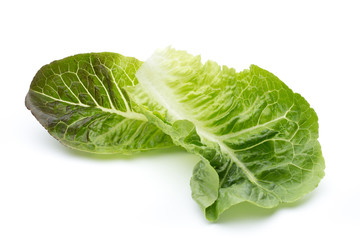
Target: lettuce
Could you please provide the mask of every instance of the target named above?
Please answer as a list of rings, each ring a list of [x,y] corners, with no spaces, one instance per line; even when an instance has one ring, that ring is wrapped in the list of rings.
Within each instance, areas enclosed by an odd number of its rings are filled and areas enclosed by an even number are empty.
[[[295,201],[314,189],[324,175],[324,163],[318,138],[318,119],[315,112],[304,98],[290,89],[273,74],[252,64],[249,69],[239,72],[211,61],[202,64],[199,56],[193,56],[183,51],[177,51],[171,48],[167,48],[155,52],[135,73],[140,84],[126,88],[130,97],[137,105],[135,109],[171,137],[174,143],[201,157],[201,161],[195,167],[191,181],[192,195],[195,201],[202,207],[208,220],[213,221],[224,211],[233,205],[246,201],[261,207],[269,208],[274,207],[283,202],[291,202]]]
[[[34,77],[25,101],[27,107],[42,125],[47,129],[49,133],[63,144],[74,149],[95,153],[116,153],[129,154],[136,152],[169,147],[173,146],[171,138],[146,119],[143,115],[133,111],[132,104],[123,88],[137,84],[135,73],[142,62],[134,58],[124,56],[114,53],[91,53],[87,54],[80,54],[56,61],[42,67]]]
[[[243,202],[248,202],[264,208],[272,208],[283,202],[293,202],[315,189],[324,175],[325,164],[318,139],[318,119],[315,112],[301,95],[295,93],[273,74],[255,65],[246,70],[239,72],[211,61],[202,64],[200,57],[170,48],[166,48],[155,52],[146,62],[114,53],[97,53],[81,54],[56,61],[42,67],[34,77],[25,101],[27,107],[48,132],[66,146],[79,150],[95,153],[117,153],[130,154],[134,152],[181,146],[189,152],[200,156],[200,160],[194,168],[190,184],[193,198],[203,210],[207,219],[211,221],[217,220],[220,214],[233,205]]]

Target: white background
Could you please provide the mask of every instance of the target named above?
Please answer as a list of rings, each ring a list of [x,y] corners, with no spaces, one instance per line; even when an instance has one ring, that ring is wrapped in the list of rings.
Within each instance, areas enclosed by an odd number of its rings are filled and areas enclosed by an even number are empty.
[[[251,239],[308,239],[337,237],[343,239],[360,239],[360,156],[359,106],[360,56],[360,8],[355,1],[195,1],[74,1],[33,1],[2,1],[0,5],[0,48],[1,108],[0,127],[0,239],[67,239],[183,239],[187,238],[216,239],[222,238]],[[183,152],[142,154],[131,157],[114,156],[102,157],[69,150],[53,139],[24,106],[24,99],[33,76],[41,66],[54,60],[78,53],[110,51],[146,60],[154,50],[169,45],[234,68],[240,71],[252,64],[256,64],[274,73],[295,91],[300,93],[308,100],[319,116],[320,140],[326,162],[326,175],[316,190],[297,203],[282,205],[275,209],[262,209],[246,204],[235,206],[223,214],[217,223],[208,223],[191,196],[189,181],[197,157]]]

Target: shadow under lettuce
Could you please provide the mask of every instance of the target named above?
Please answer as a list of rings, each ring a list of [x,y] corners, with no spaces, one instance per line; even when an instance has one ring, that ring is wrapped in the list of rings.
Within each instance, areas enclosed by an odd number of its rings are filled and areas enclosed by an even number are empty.
[[[86,159],[97,161],[105,161],[126,160],[134,160],[140,158],[151,157],[170,154],[177,153],[181,153],[186,152],[182,147],[174,146],[167,148],[160,149],[156,149],[145,151],[140,151],[128,154],[118,153],[102,154],[82,151],[63,146],[64,151],[65,151],[74,156]]]
[[[291,203],[280,203],[277,207],[273,208],[262,208],[248,202],[240,203],[231,207],[221,214],[218,221],[215,222],[219,224],[242,222],[240,223],[258,221],[267,219],[281,210],[286,210],[298,208],[303,206],[317,193],[315,191],[308,194],[303,198]]]

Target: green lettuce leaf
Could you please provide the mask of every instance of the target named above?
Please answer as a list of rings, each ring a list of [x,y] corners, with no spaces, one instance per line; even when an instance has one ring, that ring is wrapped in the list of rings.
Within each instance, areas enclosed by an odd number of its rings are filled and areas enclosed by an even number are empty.
[[[137,105],[137,109],[173,139],[174,143],[183,147],[188,151],[201,156],[201,161],[195,166],[191,183],[193,197],[204,210],[208,220],[213,221],[224,211],[233,205],[246,201],[261,207],[269,208],[274,207],[283,202],[293,202],[314,189],[324,175],[324,163],[318,138],[318,117],[305,99],[290,89],[273,74],[252,64],[250,69],[239,72],[225,66],[221,67],[211,60],[202,65],[200,56],[193,56],[185,52],[168,48],[156,52],[140,67],[136,74],[140,84],[126,88],[131,98]]]
[[[160,130],[153,124],[148,122],[144,115],[135,112],[123,87],[138,84],[135,74],[142,62],[134,58],[123,56],[117,53],[100,53],[80,54],[56,61],[42,67],[34,77],[25,101],[27,107],[51,135],[67,146],[79,150],[97,153],[120,153],[127,154],[138,151],[144,151],[152,149],[165,148],[173,146],[171,138]]]

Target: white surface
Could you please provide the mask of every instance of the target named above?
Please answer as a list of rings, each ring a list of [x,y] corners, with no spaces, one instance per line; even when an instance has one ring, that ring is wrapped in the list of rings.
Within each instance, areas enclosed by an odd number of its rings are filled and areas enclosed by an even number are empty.
[[[0,185],[0,239],[68,239],[183,239],[187,238],[216,239],[222,238],[251,239],[308,239],[336,237],[343,239],[359,239],[360,193],[359,120],[360,42],[359,31],[360,16],[357,1],[284,1],[140,1],[35,1],[3,1],[0,5],[1,90]],[[145,60],[155,50],[169,45],[241,70],[254,63],[274,73],[295,91],[301,93],[318,113],[320,128],[320,140],[326,162],[326,175],[317,189],[300,202],[269,210],[257,208],[247,204],[235,206],[221,216],[217,223],[208,223],[191,196],[189,181],[196,157],[186,153],[146,154],[124,158],[115,156],[105,159],[69,150],[62,146],[47,133],[24,106],[24,98],[35,73],[43,65],[70,55],[87,52],[111,51]]]

